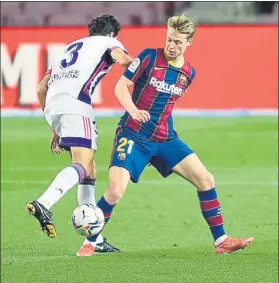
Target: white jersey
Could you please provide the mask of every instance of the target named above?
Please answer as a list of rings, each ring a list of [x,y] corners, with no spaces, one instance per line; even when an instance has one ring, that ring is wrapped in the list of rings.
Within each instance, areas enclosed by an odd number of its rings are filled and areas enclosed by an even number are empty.
[[[116,38],[101,36],[89,36],[91,37],[82,38],[73,42],[66,46],[64,53],[60,54],[51,65],[47,73],[51,74],[48,84],[48,90],[46,100],[46,107],[45,112],[51,112],[57,114],[76,114],[91,118],[93,115],[93,110],[91,105],[91,101],[94,90],[98,83],[108,72],[114,62],[110,54],[113,49],[120,48],[126,51],[122,44]]]

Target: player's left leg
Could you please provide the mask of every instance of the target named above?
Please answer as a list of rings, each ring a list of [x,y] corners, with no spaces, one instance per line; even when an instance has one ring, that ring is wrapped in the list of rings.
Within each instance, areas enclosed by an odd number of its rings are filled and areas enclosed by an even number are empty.
[[[250,244],[253,239],[253,237],[242,239],[234,239],[227,236],[224,230],[224,224],[221,206],[216,193],[214,177],[205,167],[194,152],[184,143],[179,138],[161,145],[159,156],[160,160],[152,160],[152,162],[160,173],[165,177],[174,172],[193,184],[197,189],[202,214],[208,224],[214,240],[214,244],[216,248],[216,253],[228,253],[236,250],[241,249]]]
[[[225,232],[224,227],[224,221],[220,203],[216,192],[214,178],[212,174],[208,171],[199,159],[196,154],[193,153],[185,158],[173,168],[173,171],[179,175],[193,184],[197,188],[198,198],[199,198],[201,211],[204,218],[208,224],[214,240],[215,249],[216,253],[229,253],[246,247],[253,241],[253,237],[244,238],[240,238],[240,239],[228,237]]]

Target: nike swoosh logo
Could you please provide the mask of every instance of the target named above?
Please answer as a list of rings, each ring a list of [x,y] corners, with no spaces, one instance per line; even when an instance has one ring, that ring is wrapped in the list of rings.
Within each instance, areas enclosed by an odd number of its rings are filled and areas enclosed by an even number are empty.
[[[158,67],[154,67],[154,70],[164,70],[166,68]]]
[[[104,249],[103,245],[96,244],[96,247],[101,250],[105,250]]]

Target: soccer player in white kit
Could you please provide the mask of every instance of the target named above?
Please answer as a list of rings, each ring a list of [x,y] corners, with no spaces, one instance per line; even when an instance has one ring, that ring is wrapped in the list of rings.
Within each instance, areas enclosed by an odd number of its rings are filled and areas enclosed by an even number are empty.
[[[64,53],[59,55],[51,65],[38,87],[38,97],[46,120],[52,129],[51,150],[57,153],[62,149],[70,151],[72,164],[59,172],[45,192],[36,200],[27,203],[27,212],[38,220],[41,226],[41,230],[50,238],[56,238],[56,230],[52,220],[51,207],[55,204],[73,187],[79,183],[78,190],[78,198],[79,204],[95,203],[94,189],[92,175],[94,168],[94,154],[97,149],[98,134],[91,101],[92,95],[97,84],[107,73],[115,62],[125,67],[129,65],[133,59],[127,52],[123,46],[116,38],[120,28],[118,21],[112,15],[104,15],[93,20],[88,24],[89,36],[75,41],[66,46]],[[119,251],[107,243],[101,236],[95,243],[107,244],[100,247],[101,251]],[[86,238],[83,247],[87,245]]]

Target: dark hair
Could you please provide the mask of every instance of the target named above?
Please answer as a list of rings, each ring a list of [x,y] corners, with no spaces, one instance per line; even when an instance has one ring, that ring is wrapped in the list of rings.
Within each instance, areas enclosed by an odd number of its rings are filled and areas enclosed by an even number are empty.
[[[88,25],[89,36],[98,35],[106,36],[112,32],[114,33],[113,37],[116,37],[118,34],[120,30],[120,25],[118,21],[111,15],[103,15],[101,16],[96,18],[91,21]]]

